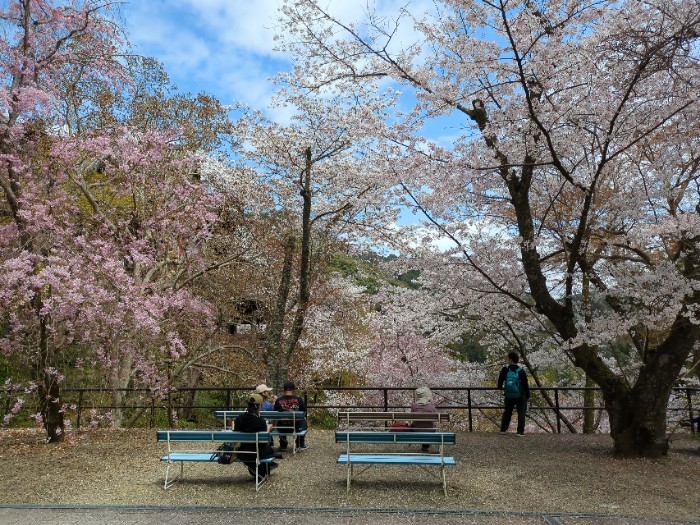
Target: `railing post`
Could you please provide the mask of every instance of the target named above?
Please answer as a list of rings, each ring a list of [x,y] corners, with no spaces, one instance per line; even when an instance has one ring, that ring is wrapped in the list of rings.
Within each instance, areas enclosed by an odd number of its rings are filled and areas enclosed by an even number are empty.
[[[554,390],[555,396],[555,408],[557,427],[557,433],[561,433],[561,421],[560,416],[559,393],[559,388],[555,386]]]
[[[151,399],[150,416],[149,424],[149,428],[153,428],[155,423],[155,393],[152,393]]]
[[[692,402],[691,388],[686,387],[685,389],[688,405],[688,409],[690,425],[691,433],[696,433],[696,427],[694,421],[694,416]],[[700,430],[700,423],[697,428]]]
[[[471,389],[472,388],[468,388],[467,390],[468,398],[468,416],[469,428],[469,432],[473,432],[473,427],[472,410]]]
[[[226,410],[231,410],[231,395],[232,391],[230,387],[228,388],[227,389]]]
[[[78,404],[77,411],[77,415],[76,426],[79,430],[80,429],[81,423],[81,414],[83,398],[84,390],[80,388],[79,393]]]
[[[385,412],[388,411],[388,388],[384,387],[383,389],[384,401],[384,410]]]

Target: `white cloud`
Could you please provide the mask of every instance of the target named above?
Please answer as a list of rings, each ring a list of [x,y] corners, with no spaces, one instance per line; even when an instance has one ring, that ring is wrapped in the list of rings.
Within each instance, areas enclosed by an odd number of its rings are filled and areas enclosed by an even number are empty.
[[[283,0],[132,0],[124,5],[123,10],[131,40],[139,53],[154,57],[163,63],[173,82],[184,92],[208,92],[225,104],[241,101],[255,108],[267,108],[275,88],[267,79],[279,71],[290,67],[289,59],[273,50],[275,33],[284,29],[276,27],[277,10]],[[369,2],[369,9],[376,7],[379,14],[394,19],[404,6],[418,19],[425,11],[433,8],[430,0],[417,0],[407,4],[404,0],[324,0],[332,13],[344,21],[362,20]],[[417,39],[412,22],[405,17],[400,31],[396,37],[396,44],[408,45]],[[274,120],[287,121],[291,112],[288,108],[272,108],[269,113]]]
[[[275,74],[282,67],[289,67],[283,57],[273,51],[273,24],[275,11],[280,0],[247,1],[221,0],[133,0],[125,6],[123,11],[127,22],[130,38],[139,53],[156,58],[163,63],[172,80],[182,91],[197,92],[203,91],[212,94],[227,105],[240,100],[253,107],[266,107],[275,88],[267,79]]]

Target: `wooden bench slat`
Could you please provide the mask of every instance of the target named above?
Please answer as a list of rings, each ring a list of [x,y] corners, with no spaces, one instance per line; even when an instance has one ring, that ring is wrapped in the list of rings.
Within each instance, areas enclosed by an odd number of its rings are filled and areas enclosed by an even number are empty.
[[[358,454],[354,453],[350,455],[349,464],[394,464],[417,465],[437,465],[456,466],[455,458],[451,456],[427,455],[389,455],[375,454]],[[348,454],[341,454],[338,459],[337,464],[348,464]]]
[[[161,462],[165,462],[169,461],[174,462],[182,461],[195,462],[217,462],[217,459],[213,457],[213,453],[171,453],[170,457],[167,455],[161,457]],[[259,463],[267,463],[272,462],[275,458],[260,458]],[[235,461],[241,462],[246,461],[254,461],[253,457],[247,459],[239,456]],[[236,450],[235,454],[246,454],[246,452],[241,453]],[[253,452],[249,453],[253,455]]]
[[[361,421],[424,421],[447,422],[451,421],[449,413],[395,412],[339,412],[337,416],[337,421],[350,421],[354,422]]]
[[[257,441],[266,443],[269,438],[269,432],[248,433],[229,430],[213,431],[200,431],[177,430],[173,431],[156,431],[157,441],[171,441],[181,442],[185,441],[198,442],[204,442],[208,441],[215,442],[237,442],[254,443]]]
[[[291,420],[296,419],[303,419],[305,416],[303,411],[262,411],[258,413],[263,418],[272,420],[281,419],[287,419]],[[215,411],[215,416],[220,419],[223,418],[232,419],[246,412],[242,410],[224,411],[218,410],[220,411]]]
[[[335,436],[336,442],[365,443],[370,444],[393,443],[416,444],[456,444],[456,437],[455,433],[435,432],[391,432],[369,431],[336,431]]]

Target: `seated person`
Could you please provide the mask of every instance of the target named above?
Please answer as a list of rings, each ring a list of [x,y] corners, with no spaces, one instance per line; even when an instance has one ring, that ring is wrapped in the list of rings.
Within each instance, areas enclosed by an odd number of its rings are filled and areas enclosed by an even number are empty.
[[[286,381],[283,385],[283,395],[277,398],[274,405],[274,411],[306,411],[304,400],[300,397],[295,395],[295,384],[291,381]],[[295,422],[291,420],[280,420],[277,425],[277,430],[281,433],[292,434],[292,426],[294,426],[296,431],[305,430],[309,427],[305,418],[299,419]],[[304,436],[297,436],[296,441],[296,448],[302,450],[309,449]],[[279,449],[284,450],[288,447],[287,437],[281,435]]]
[[[256,393],[261,395],[263,399],[263,402],[261,406],[261,411],[274,411],[274,403],[270,399],[271,394],[271,390],[266,384],[261,384],[256,387]]]
[[[243,432],[261,432],[270,431],[272,426],[268,424],[266,420],[259,415],[260,408],[263,402],[263,397],[256,393],[250,396],[246,412],[236,417],[232,423],[232,430]],[[257,477],[259,481],[270,473],[270,471],[278,467],[278,463],[274,462],[259,464],[259,470],[256,470],[256,462],[253,454],[240,454],[239,457],[248,468],[249,472],[253,477]],[[260,458],[263,459],[275,457],[274,449],[267,443],[260,444],[259,453]],[[256,448],[256,443],[241,443],[238,449],[240,451],[246,451],[255,452]],[[246,458],[252,458],[248,462]]]
[[[415,390],[416,401],[411,405],[410,410],[411,412],[422,413],[437,413],[437,409],[432,400],[432,391],[427,387],[420,387]],[[427,432],[435,430],[435,423],[432,421],[413,421],[411,426],[414,431]],[[428,444],[422,444],[422,451],[429,451],[430,445]]]

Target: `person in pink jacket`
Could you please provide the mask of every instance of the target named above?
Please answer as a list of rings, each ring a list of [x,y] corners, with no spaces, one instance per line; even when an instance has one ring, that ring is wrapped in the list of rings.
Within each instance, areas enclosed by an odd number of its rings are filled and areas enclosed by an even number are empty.
[[[410,410],[411,412],[422,413],[436,413],[437,409],[432,400],[432,391],[427,387],[418,387],[415,392],[415,402],[411,405]],[[411,426],[413,430],[423,432],[433,431],[435,428],[435,423],[431,421],[413,421]],[[422,451],[426,452],[430,449],[430,444],[422,444]]]

